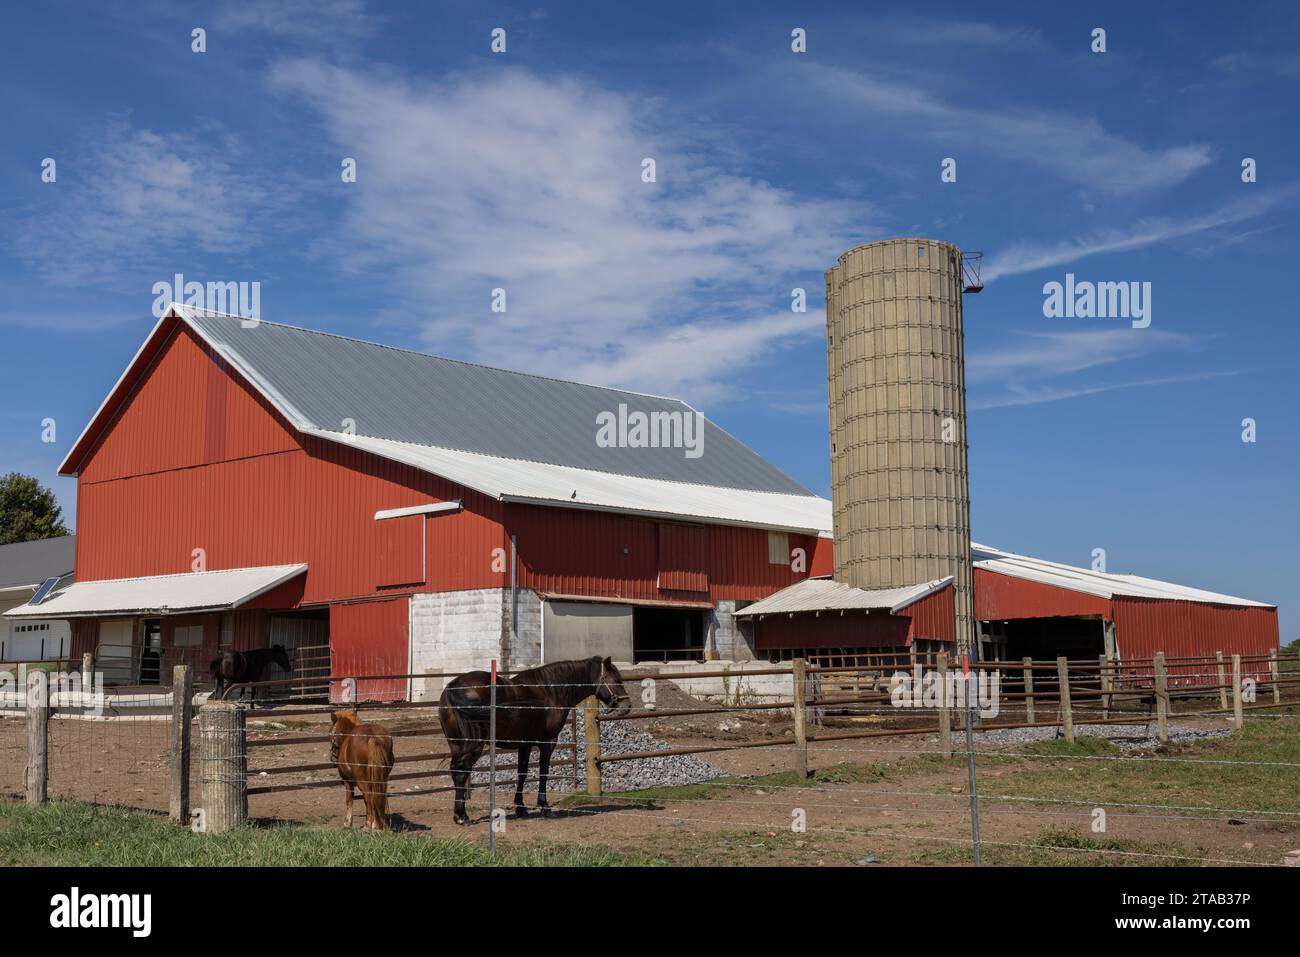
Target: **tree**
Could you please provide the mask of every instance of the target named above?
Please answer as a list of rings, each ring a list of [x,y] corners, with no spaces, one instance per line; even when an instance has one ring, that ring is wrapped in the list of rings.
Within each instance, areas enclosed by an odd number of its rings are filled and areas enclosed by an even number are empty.
[[[51,490],[41,485],[35,477],[14,472],[0,478],[0,545],[59,537],[70,534],[62,519],[62,509]]]

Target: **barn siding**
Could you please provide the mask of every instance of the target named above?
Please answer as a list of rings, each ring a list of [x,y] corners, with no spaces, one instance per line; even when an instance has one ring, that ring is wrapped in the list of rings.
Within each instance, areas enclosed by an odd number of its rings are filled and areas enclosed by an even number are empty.
[[[330,609],[330,638],[332,661],[331,676],[400,675],[408,673],[409,655],[409,613],[408,598],[402,598],[334,605]],[[399,678],[357,681],[356,701],[382,701],[399,700],[406,696],[407,680]],[[341,682],[331,682],[330,701],[345,701]]]
[[[1147,659],[1162,651],[1167,659],[1207,656],[1221,650],[1230,663],[1231,654],[1264,655],[1280,646],[1276,609],[1253,606],[1234,606],[1117,596],[1113,600],[1118,649],[1121,659]],[[1189,680],[1192,672],[1203,674],[1208,670],[1204,665],[1181,665],[1172,660],[1168,667],[1172,679],[1182,676]],[[1267,663],[1243,663],[1243,673],[1256,676],[1267,672]],[[1213,681],[1213,677],[1201,677],[1202,682]]]
[[[984,621],[1008,620],[1024,618],[1094,616],[1111,619],[1111,599],[1066,590],[1055,586],[976,568],[974,574],[976,620]]]

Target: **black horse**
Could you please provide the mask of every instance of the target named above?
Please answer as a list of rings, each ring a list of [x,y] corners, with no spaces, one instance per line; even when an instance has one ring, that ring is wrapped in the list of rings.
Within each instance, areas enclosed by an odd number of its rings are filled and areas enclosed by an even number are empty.
[[[592,695],[621,715],[630,711],[630,700],[623,686],[621,675],[608,657],[550,663],[497,680],[497,745],[517,750],[516,812],[526,817],[523,792],[531,751],[535,745],[539,752],[539,782],[537,807],[549,817],[546,789],[551,756],[559,734],[567,722],[572,707]],[[459,824],[470,823],[465,810],[472,768],[489,745],[490,697],[490,674],[477,670],[458,677],[445,687],[439,702],[439,720],[450,748],[452,777],[455,790],[454,820]]]
[[[210,670],[213,681],[212,700],[222,700],[232,684],[260,681],[269,664],[276,664],[288,673],[294,669],[284,646],[278,644],[268,648],[240,652],[232,651],[224,652],[211,661]],[[253,701],[255,706],[256,688],[251,688]]]

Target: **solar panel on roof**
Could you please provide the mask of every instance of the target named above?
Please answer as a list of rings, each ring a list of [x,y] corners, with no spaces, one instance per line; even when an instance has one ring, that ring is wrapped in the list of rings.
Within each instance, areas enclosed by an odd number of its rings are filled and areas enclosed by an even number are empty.
[[[34,595],[29,604],[34,605],[39,605],[48,597],[61,578],[57,577],[49,577],[43,582]]]

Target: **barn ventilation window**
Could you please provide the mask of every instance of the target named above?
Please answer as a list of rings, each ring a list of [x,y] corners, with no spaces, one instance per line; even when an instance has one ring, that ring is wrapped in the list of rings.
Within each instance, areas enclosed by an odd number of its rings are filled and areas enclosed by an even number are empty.
[[[768,563],[775,565],[787,565],[791,562],[788,534],[783,532],[768,531]]]

